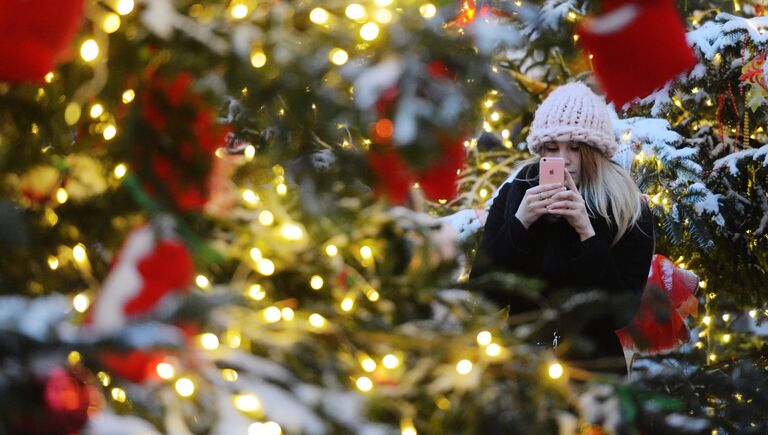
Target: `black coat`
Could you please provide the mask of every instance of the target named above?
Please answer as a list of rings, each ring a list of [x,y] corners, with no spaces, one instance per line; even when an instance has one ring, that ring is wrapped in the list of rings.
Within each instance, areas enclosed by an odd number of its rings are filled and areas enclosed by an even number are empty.
[[[471,275],[472,279],[491,270],[511,272],[543,279],[548,285],[542,296],[564,287],[587,290],[600,289],[629,301],[629,310],[598,318],[582,332],[597,341],[598,347],[590,357],[614,356],[622,352],[613,331],[627,324],[638,305],[646,283],[654,250],[654,222],[649,208],[644,204],[641,218],[615,245],[611,246],[617,230],[602,217],[590,218],[596,235],[582,242],[573,228],[564,218],[546,215],[541,217],[527,229],[514,216],[527,189],[538,185],[538,165],[525,166],[514,181],[502,186],[490,209],[482,239]],[[509,306],[512,314],[539,308],[529,300],[508,293],[489,292],[488,296],[503,306]],[[560,325],[560,329],[567,329],[567,325]]]

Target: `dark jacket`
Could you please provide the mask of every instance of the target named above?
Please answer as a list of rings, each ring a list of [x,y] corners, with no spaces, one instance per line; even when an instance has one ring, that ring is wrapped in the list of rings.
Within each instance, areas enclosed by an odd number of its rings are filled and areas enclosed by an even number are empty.
[[[610,295],[621,294],[636,309],[646,283],[654,249],[654,226],[652,214],[644,203],[641,219],[614,245],[610,246],[617,230],[602,217],[590,218],[596,235],[581,242],[572,226],[563,218],[545,215],[540,218],[527,229],[514,216],[527,189],[538,185],[538,165],[530,165],[523,168],[513,182],[504,185],[491,206],[471,276],[473,278],[491,270],[505,271],[543,279],[548,285],[543,296],[559,288],[598,289],[606,290]],[[597,353],[615,354],[619,342],[613,335],[613,331],[625,325],[634,313],[631,306],[628,313],[610,318],[602,317],[596,332],[594,326],[587,332],[597,336],[598,340],[614,341],[601,344],[612,348],[609,352],[604,349]],[[488,293],[489,297],[503,306],[509,306],[511,314],[537,308],[531,301],[504,293]]]

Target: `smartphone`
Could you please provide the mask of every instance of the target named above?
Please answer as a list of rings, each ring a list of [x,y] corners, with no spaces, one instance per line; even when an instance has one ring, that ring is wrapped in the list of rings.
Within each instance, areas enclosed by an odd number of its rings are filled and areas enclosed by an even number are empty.
[[[539,165],[539,185],[558,183],[564,184],[564,159],[555,157],[541,157]]]

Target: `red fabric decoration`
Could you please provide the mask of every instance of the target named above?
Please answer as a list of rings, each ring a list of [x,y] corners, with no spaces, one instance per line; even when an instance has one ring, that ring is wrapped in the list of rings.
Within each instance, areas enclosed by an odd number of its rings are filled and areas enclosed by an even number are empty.
[[[379,120],[371,126],[371,134],[377,145],[367,154],[367,162],[376,179],[375,193],[379,196],[384,196],[394,203],[403,203],[407,198],[410,187],[416,182],[420,184],[425,194],[430,200],[451,199],[457,194],[457,173],[464,165],[466,156],[463,144],[466,135],[462,134],[452,138],[446,138],[450,133],[438,128],[435,132],[435,146],[441,148],[437,160],[424,168],[416,168],[407,162],[398,151],[398,144],[391,143],[395,126],[391,122],[400,93],[399,87],[395,85],[383,90],[376,101],[375,108]],[[455,81],[455,73],[441,60],[433,60],[425,64],[427,75],[431,80],[446,80]]]
[[[83,0],[4,0],[0,9],[0,28],[3,34],[0,43],[0,81],[17,82],[38,82],[53,69],[57,60],[68,47],[78,28],[82,17]]]
[[[370,152],[367,156],[368,164],[377,179],[377,183],[375,187],[377,195],[386,197],[394,203],[403,203],[407,197],[409,188],[413,182],[414,175],[409,168],[397,152],[391,148],[383,151]]]
[[[418,180],[426,196],[431,200],[448,199],[455,197],[458,192],[458,172],[463,166],[465,162],[466,156],[464,144],[464,138],[463,136],[453,141],[445,141],[441,143],[444,153],[441,160],[418,174]]]
[[[92,305],[86,316],[86,329],[99,334],[108,334],[115,333],[127,323],[151,312],[163,298],[175,292],[187,292],[194,276],[194,264],[190,253],[182,241],[172,238],[162,238],[158,232],[170,230],[165,228],[160,231],[149,224],[130,232],[117,253],[108,275],[104,281],[100,293]]]
[[[128,352],[119,352],[105,351],[100,354],[100,360],[102,364],[109,372],[135,383],[141,383],[150,378],[157,378],[156,369],[157,364],[162,362],[168,353],[157,351],[132,350]]]
[[[190,254],[184,244],[176,241],[161,241],[156,246],[152,253],[140,261],[137,267],[144,281],[144,288],[124,306],[124,313],[129,316],[144,313],[153,308],[162,297],[172,290],[179,289],[187,289],[192,282],[194,271],[194,265]]]
[[[602,14],[585,20],[577,30],[579,40],[587,52],[594,55],[591,61],[598,80],[608,99],[619,107],[637,97],[645,97],[678,74],[688,71],[697,63],[696,57],[686,41],[684,27],[673,0],[620,0],[605,2]]]
[[[170,82],[156,75],[151,75],[149,84],[141,99],[141,116],[147,127],[148,132],[146,142],[137,147],[137,158],[139,167],[148,163],[150,176],[144,173],[145,187],[150,194],[170,202],[181,211],[200,211],[208,201],[213,154],[218,146],[224,146],[226,136],[230,133],[231,127],[216,124],[215,110],[206,104],[201,96],[191,89],[193,78],[189,73],[180,73]]]
[[[640,308],[630,324],[615,332],[624,348],[651,354],[673,349],[689,340],[689,332],[683,320],[688,316],[698,316],[698,302],[695,293],[699,280],[697,276],[691,272],[677,267],[672,261],[661,255],[654,255],[648,282],[642,297]]]

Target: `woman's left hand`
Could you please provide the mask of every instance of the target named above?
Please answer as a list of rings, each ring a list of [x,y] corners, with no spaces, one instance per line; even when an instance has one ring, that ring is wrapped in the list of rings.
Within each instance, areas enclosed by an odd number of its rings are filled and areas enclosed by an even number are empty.
[[[565,170],[565,183],[569,190],[564,192],[557,193],[551,197],[552,202],[547,208],[548,213],[563,216],[566,220],[575,230],[579,236],[581,241],[583,241],[595,235],[595,233],[587,212],[585,203],[576,186],[569,172]]]

